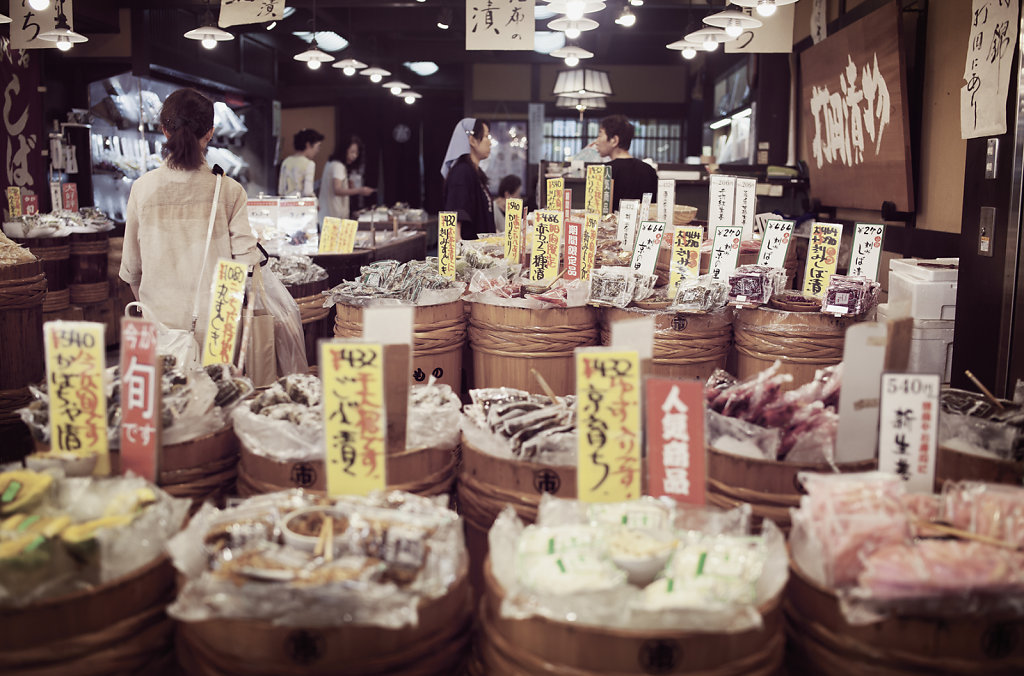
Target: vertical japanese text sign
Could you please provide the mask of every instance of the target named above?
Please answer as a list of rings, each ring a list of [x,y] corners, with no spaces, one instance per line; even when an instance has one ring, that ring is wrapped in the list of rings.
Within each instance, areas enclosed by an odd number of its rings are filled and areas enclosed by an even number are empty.
[[[674,217],[675,193],[675,180],[671,179],[658,180],[657,187],[657,220],[666,224],[672,224]]]
[[[607,213],[605,205],[605,182],[610,179],[610,166],[599,164],[587,165],[585,192],[585,212],[603,215]]]
[[[885,226],[881,224],[856,223],[853,241],[851,260],[848,275],[853,276],[861,276],[869,278],[873,281],[877,281],[879,267],[884,236]]]
[[[582,237],[580,279],[585,281],[589,279],[591,271],[593,270],[596,257],[596,248],[598,237],[598,225],[599,217],[595,214],[586,214]]]
[[[523,200],[509,198],[506,205],[505,250],[505,260],[512,264],[520,262],[522,243],[522,222]]]
[[[120,393],[121,416],[120,437],[121,473],[131,471],[155,484],[160,470],[159,465],[162,428],[161,385],[161,361],[157,354],[157,328],[154,322],[138,318],[124,317],[122,321],[120,371],[122,375]]]
[[[564,178],[547,178],[546,203],[547,210],[564,210],[563,202],[564,196]]]
[[[541,210],[534,213],[534,226],[531,255],[530,270],[530,281],[546,281],[554,278],[558,273],[560,252],[562,211]]]
[[[351,219],[345,219],[341,220],[340,237],[339,253],[349,254],[353,252],[356,237],[356,233],[358,229],[358,222]]]
[[[960,90],[961,138],[967,139],[1006,133],[1006,100],[1009,89],[1017,31],[1019,3],[1009,1],[973,0],[970,15],[970,30],[963,79],[966,83]]]
[[[334,217],[325,217],[322,224],[321,233],[319,241],[319,253],[336,253],[340,252],[341,246],[341,228],[342,224],[341,219]]]
[[[730,226],[735,224],[734,217],[735,194],[736,188],[736,177],[712,174],[710,178],[709,196],[708,219],[709,232],[714,232],[718,226]]]
[[[22,213],[26,216],[30,216],[38,214],[39,210],[39,196],[34,194],[27,194],[22,196]]]
[[[458,225],[456,212],[439,212],[438,254],[438,271],[440,275],[449,279],[455,279],[456,243],[458,236]]]
[[[939,409],[940,376],[936,374],[899,374],[887,373],[882,375],[881,386],[879,432],[879,470],[897,474],[906,482],[908,491],[931,493],[933,489]]]
[[[105,363],[105,326],[99,323],[54,321],[44,324],[44,340],[46,357],[51,441],[50,450],[56,453],[71,453],[82,456],[99,455],[95,474],[108,474],[110,470],[108,451],[106,398],[103,378]]]
[[[21,188],[16,186],[8,186],[6,193],[8,205],[8,211],[11,218],[19,218],[22,214],[22,209]]]
[[[11,49],[32,49],[55,48],[57,42],[44,40],[38,37],[43,33],[53,30],[56,24],[58,11],[62,9],[70,28],[74,31],[74,10],[72,0],[65,0],[60,8],[58,2],[50,2],[43,10],[36,10],[24,0],[12,0],[9,6],[12,22],[10,26]]]
[[[465,47],[467,51],[480,50],[527,51],[534,49],[535,25],[533,10],[534,0],[475,0],[466,3],[465,27]]]
[[[210,302],[210,310],[203,352],[202,364],[232,363],[238,338],[242,307],[244,301],[247,266],[227,259],[220,259],[214,272]]]
[[[583,228],[582,224],[573,222],[566,222],[565,250],[565,280],[572,280],[579,279],[582,260],[582,232]]]
[[[328,495],[332,496],[347,495],[363,495],[386,488],[387,424],[384,389],[383,346],[378,344],[320,341],[320,364],[323,393],[322,398]]]
[[[813,226],[807,254],[803,294],[820,298],[824,295],[828,287],[831,276],[835,273],[838,261],[839,249],[842,236],[842,224],[816,223]]]
[[[648,473],[648,494],[658,497],[667,496],[679,501],[694,504],[705,504],[704,396],[702,383],[695,381],[683,381],[660,378],[648,378],[645,383],[646,391],[646,429]]]
[[[62,201],[63,209],[69,211],[78,211],[79,207],[79,201],[76,183],[62,183]]]
[[[742,228],[738,226],[718,226],[714,231],[709,272],[714,279],[727,282],[730,275],[736,267],[739,251]]]
[[[628,200],[624,199],[619,201],[619,211],[617,225],[617,238],[622,249],[631,251],[634,246],[636,231],[640,209],[640,200]]]
[[[665,224],[660,222],[646,221],[641,223],[638,233],[637,239],[631,262],[631,267],[635,272],[645,275],[653,275],[654,273],[661,247],[661,243],[664,236]]]
[[[640,373],[638,352],[603,348],[585,348],[576,350],[578,445],[577,496],[582,502],[611,502],[638,498],[641,494],[642,482],[640,411]]]
[[[571,216],[572,194],[572,190],[566,188],[563,192],[563,222],[568,222]]]
[[[767,220],[758,257],[758,265],[776,268],[784,268],[786,258],[795,222],[786,220],[774,220]]]
[[[755,213],[757,180],[753,178],[737,178],[736,182],[733,224],[741,226],[742,230],[742,239],[747,240],[752,239]]]
[[[685,276],[696,279],[699,275],[700,259],[700,252],[704,229],[700,226],[681,226],[676,228],[673,234],[673,243],[670,264],[670,277],[668,289],[668,298],[674,298],[680,282]]]

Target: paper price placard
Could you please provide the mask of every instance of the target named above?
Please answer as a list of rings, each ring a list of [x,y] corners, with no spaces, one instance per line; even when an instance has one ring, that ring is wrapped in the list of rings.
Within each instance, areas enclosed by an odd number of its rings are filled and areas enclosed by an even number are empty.
[[[563,192],[563,223],[568,222],[571,217],[572,193],[572,189],[565,189]]]
[[[736,181],[733,223],[742,227],[742,239],[747,240],[752,239],[753,235],[755,214],[757,181],[753,178],[737,178]]]
[[[22,195],[22,213],[26,216],[36,215],[39,211],[39,196],[34,194]]]
[[[831,277],[836,271],[842,231],[842,224],[815,223],[812,229],[807,256],[804,279],[803,294],[820,298],[825,294]]]
[[[109,474],[106,398],[104,384],[105,354],[105,326],[99,323],[53,321],[43,325],[49,399],[50,437],[50,451],[56,453],[71,453],[82,456],[100,455],[94,474]]]
[[[742,230],[740,226],[718,226],[714,232],[709,271],[713,278],[724,282],[728,282],[729,275],[735,270],[738,257]]]
[[[936,374],[902,374],[884,373],[881,380],[879,431],[879,470],[899,475],[906,484],[909,491],[932,493],[934,480],[939,409],[940,377]]]
[[[547,210],[563,210],[563,206],[564,178],[547,178],[546,203]]]
[[[336,217],[325,217],[323,221],[321,231],[319,243],[319,253],[336,253],[340,252],[341,244],[341,230],[342,220]]]
[[[120,473],[133,472],[155,484],[160,470],[159,463],[162,429],[161,383],[162,361],[157,354],[157,328],[155,322],[138,318],[124,317],[122,321],[120,371],[122,375],[120,393],[121,416],[120,435]]]
[[[634,246],[637,225],[639,221],[638,217],[640,210],[640,200],[620,200],[617,224],[617,238],[622,249],[627,250],[632,250]]]
[[[641,473],[640,384],[639,358],[637,351],[622,351],[605,348],[583,348],[575,352],[578,434],[577,497],[584,502],[612,502],[638,498],[641,493],[642,477]]]
[[[587,167],[585,190],[585,212],[603,215],[607,213],[605,200],[606,182],[610,183],[607,187],[610,194],[611,167],[603,164],[594,164]]]
[[[6,191],[8,206],[8,211],[11,218],[16,218],[22,216],[22,206],[21,191],[20,187],[14,186],[9,186]]]
[[[664,235],[665,223],[645,221],[640,224],[636,243],[631,262],[631,268],[636,272],[646,275],[653,275],[656,266],[661,244]]]
[[[328,495],[364,495],[386,488],[387,422],[385,402],[383,348],[381,344],[320,342],[320,365],[323,394],[322,398]]]
[[[356,233],[358,229],[358,222],[351,219],[344,219],[341,221],[340,240],[340,247],[339,252],[347,254],[353,252],[356,237]]]
[[[783,268],[790,244],[795,222],[788,220],[767,220],[758,257],[758,265],[776,268]]]
[[[697,381],[684,381],[661,378],[648,378],[645,383],[646,391],[646,428],[648,472],[648,494],[656,497],[667,496],[681,502],[693,504],[705,504],[704,394],[702,384]]]
[[[438,250],[438,271],[440,275],[450,279],[455,279],[456,245],[458,234],[457,212],[439,212]]]
[[[541,210],[534,213],[534,227],[530,263],[530,281],[544,281],[552,279],[557,276],[559,267],[562,220],[562,211]]]
[[[505,259],[511,263],[518,263],[522,252],[522,223],[523,199],[509,199],[506,203],[505,252]]]
[[[62,183],[62,199],[63,209],[69,211],[78,211],[79,207],[79,202],[76,183]]]
[[[658,193],[657,200],[657,220],[663,223],[669,224],[673,223],[674,214],[675,192],[675,180],[671,179],[665,179],[663,180],[658,180],[657,189]]]
[[[232,362],[239,335],[240,320],[244,299],[247,274],[247,266],[227,259],[219,259],[214,272],[210,302],[210,311],[203,351],[202,365]]]
[[[856,223],[853,241],[851,261],[848,274],[852,276],[863,276],[877,282],[881,255],[884,238],[885,226],[881,224]]]
[[[601,215],[603,216],[612,213],[611,205],[612,203],[613,185],[611,165],[605,165],[604,171]]]
[[[670,262],[670,277],[668,291],[668,298],[674,298],[680,282],[685,276],[696,279],[699,275],[701,246],[703,238],[703,228],[699,226],[681,226],[676,228],[673,234],[672,252]]]
[[[653,197],[653,193],[643,193],[641,201],[638,216],[636,222],[638,223],[641,221],[650,219],[650,208]]]
[[[736,185],[736,177],[712,174],[710,178],[709,195],[708,220],[709,232],[715,232],[715,228],[722,226],[731,226],[735,224],[733,213],[734,212]]]
[[[582,255],[582,237],[583,225],[579,223],[567,222],[566,225],[565,248],[565,270],[564,279],[571,280],[579,279],[581,275]]]
[[[591,272],[594,268],[596,256],[596,249],[598,237],[598,225],[599,217],[595,214],[586,214],[585,221],[583,229],[581,253],[582,259],[580,273],[580,278],[585,281],[589,279]]]

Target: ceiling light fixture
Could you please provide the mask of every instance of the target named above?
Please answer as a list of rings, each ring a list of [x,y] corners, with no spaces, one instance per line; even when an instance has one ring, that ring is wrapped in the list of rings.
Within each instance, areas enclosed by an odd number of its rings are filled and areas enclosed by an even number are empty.
[[[277,23],[277,21],[272,21],[266,26],[266,30],[271,30],[276,27]]]
[[[403,82],[395,80],[397,81],[392,81],[382,84],[383,87],[390,90],[392,94],[396,95],[396,96],[401,94],[402,90],[407,89],[411,89],[409,85]]]
[[[604,0],[548,0],[545,13],[549,16],[537,17],[539,21],[550,16],[549,12],[566,15],[571,19],[579,19],[586,14],[590,14],[601,11],[607,6]]]
[[[405,103],[412,105],[416,100],[422,98],[421,94],[411,91],[407,91],[402,94],[404,98]]]
[[[416,74],[425,77],[430,76],[438,72],[439,66],[435,62],[429,61],[417,61],[415,62],[404,62],[403,65],[404,66]]]
[[[369,65],[355,59],[349,58],[337,62],[331,65],[335,68],[341,69],[345,76],[352,76],[359,70],[365,69]]]
[[[556,96],[568,96],[578,98],[604,97],[613,95],[607,71],[587,69],[578,70],[567,70],[558,72],[555,85],[552,93]]]
[[[689,60],[693,59],[696,56],[698,49],[703,49],[702,43],[698,42],[693,42],[684,38],[665,46],[669,49],[680,51],[683,58]]]
[[[634,26],[636,22],[636,15],[631,12],[628,6],[625,6],[619,16],[615,19],[615,23],[628,28]]]
[[[773,15],[777,8],[785,5],[794,4],[798,0],[730,0],[731,4],[746,8],[752,8],[756,9],[758,15],[765,17],[769,17]]]
[[[595,20],[584,18],[576,20],[565,17],[561,17],[548,23],[547,27],[556,31],[563,31],[567,39],[575,39],[579,37],[582,32],[593,30],[599,27],[599,23]]]
[[[720,28],[704,28],[685,35],[685,40],[702,45],[704,50],[709,52],[715,51],[720,43],[731,41],[735,39]]]
[[[0,14],[0,25],[5,24],[11,23],[12,19],[6,15]]]
[[[564,59],[564,63],[569,67],[574,67],[579,64],[581,59],[586,59],[591,58],[595,55],[589,51],[576,46],[569,46],[555,50],[550,53],[551,56]]]
[[[64,2],[62,0],[56,18],[54,29],[41,33],[38,37],[42,40],[56,43],[56,47],[61,51],[66,51],[70,50],[73,44],[86,42],[88,38],[76,32],[71,29],[64,11]]]
[[[390,71],[376,67],[372,67],[361,70],[360,74],[369,77],[371,82],[376,83],[380,83],[384,77],[391,75]]]
[[[319,49],[316,37],[316,21],[317,17],[316,6],[316,1],[314,0],[312,6],[312,18],[310,22],[312,25],[312,38],[309,42],[309,49],[295,55],[293,58],[298,61],[305,62],[307,66],[310,70],[317,70],[325,63],[335,61],[335,57]]]
[[[42,11],[47,9],[50,4],[49,0],[29,0],[28,4],[31,9],[38,11]]]
[[[629,1],[631,5],[636,7],[643,6],[644,2],[644,0],[629,0]]]
[[[451,9],[446,7],[440,11],[437,22],[437,27],[442,30],[448,30],[453,22],[453,13]]]
[[[188,39],[199,41],[205,49],[213,49],[219,41],[228,41],[234,39],[234,35],[217,27],[210,8],[209,0],[207,0],[206,7],[200,20],[198,27],[185,33],[184,37]],[[39,38],[43,39],[42,34]]]
[[[762,26],[763,22],[742,12],[734,10],[726,10],[708,16],[704,18],[704,23],[711,26],[724,29],[728,35],[737,38],[746,30],[754,29]]]

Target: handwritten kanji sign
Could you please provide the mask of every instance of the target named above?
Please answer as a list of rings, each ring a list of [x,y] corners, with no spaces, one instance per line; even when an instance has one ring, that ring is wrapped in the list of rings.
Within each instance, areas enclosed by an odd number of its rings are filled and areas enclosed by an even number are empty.
[[[19,218],[22,214],[22,206],[21,191],[20,187],[14,186],[9,186],[6,191],[8,206],[8,211],[11,218]]]
[[[899,475],[907,485],[909,491],[931,493],[933,489],[938,428],[940,380],[939,374],[908,374],[884,373],[881,379],[880,415],[879,422],[879,470]]]
[[[733,215],[734,224],[742,226],[742,239],[747,240],[752,239],[755,217],[757,179],[738,177],[736,181],[735,200]]]
[[[506,203],[505,249],[504,250],[505,258],[510,264],[518,263],[522,252],[522,224],[523,200],[509,198]]]
[[[773,219],[766,222],[758,258],[758,265],[783,269],[790,244],[795,223],[794,221]]]
[[[668,290],[668,298],[674,298],[680,282],[684,277],[695,278],[699,277],[700,257],[703,234],[703,228],[699,226],[681,226],[676,228],[673,234],[673,241],[670,262],[670,276]]]
[[[535,0],[466,0],[466,26],[465,30],[467,51],[480,50],[505,50],[528,51],[534,48],[535,27],[534,10]]]
[[[608,164],[595,164],[587,166],[585,190],[585,213],[596,213],[603,216],[608,212],[608,205],[606,201],[606,180],[609,184],[608,188],[610,192],[611,168]]]
[[[247,266],[227,259],[220,259],[214,272],[210,304],[210,311],[203,351],[202,365],[232,362],[239,335],[239,328],[244,298],[247,273]]]
[[[77,212],[79,208],[79,201],[76,183],[63,183],[61,187],[62,189],[62,204],[64,210]]]
[[[332,496],[347,495],[363,495],[386,488],[387,424],[384,387],[383,346],[377,344],[320,341],[320,364],[323,393],[322,398],[328,494]]]
[[[642,483],[640,409],[640,373],[638,352],[605,348],[584,348],[576,350],[578,445],[577,497],[584,502],[608,502],[634,499],[640,496]]]
[[[580,271],[582,260],[582,238],[583,224],[574,222],[566,222],[565,250],[565,271],[564,278],[568,280],[580,279]]]
[[[645,275],[653,275],[660,252],[662,240],[664,236],[665,224],[660,222],[644,221],[640,225],[630,267],[636,272]]]
[[[158,475],[162,428],[161,383],[161,362],[157,354],[157,328],[154,322],[138,318],[124,317],[122,321],[120,369],[121,375],[120,401],[121,409],[120,442],[120,462],[122,474],[130,471],[155,483]]]
[[[534,213],[534,227],[530,260],[530,281],[547,281],[553,279],[558,273],[561,249],[562,211],[541,210]]]
[[[221,0],[220,14],[218,22],[220,27],[225,28],[237,25],[263,23],[282,20],[284,16],[285,0]]]
[[[325,217],[322,224],[319,242],[319,253],[336,253],[340,252],[341,244],[341,219],[334,217]]]
[[[885,228],[883,224],[856,223],[852,246],[852,252],[848,275],[853,276],[862,276],[877,281]]]
[[[632,199],[624,199],[619,201],[619,208],[617,224],[617,239],[621,248],[629,251],[633,250],[640,209],[640,200]]]
[[[835,273],[837,267],[840,243],[842,236],[842,224],[814,223],[808,248],[804,279],[803,294],[819,298],[823,296],[828,287],[831,276]]]
[[[348,254],[353,252],[355,243],[356,235],[358,228],[358,222],[351,219],[342,219],[340,231],[340,253]]]
[[[546,208],[549,210],[563,210],[564,206],[563,202],[564,196],[564,178],[548,178],[546,184]]]
[[[572,191],[571,189],[565,189],[563,192],[563,223],[568,221],[571,217]]]
[[[39,211],[39,196],[34,194],[27,194],[22,196],[22,213],[26,216],[36,215]]]
[[[105,351],[105,326],[99,323],[54,321],[44,324],[44,341],[46,357],[51,442],[50,451],[85,456],[96,454],[100,456],[96,474],[109,474],[106,399],[104,385]]]
[[[663,223],[669,224],[673,223],[675,200],[675,179],[658,180],[657,187],[657,220]]]
[[[438,252],[438,271],[440,275],[450,279],[455,279],[456,247],[458,236],[458,224],[456,212],[439,212]]]
[[[736,267],[739,251],[742,230],[740,226],[720,226],[714,229],[709,272],[714,279],[727,282],[730,275]]]
[[[648,493],[654,497],[668,496],[678,501],[693,504],[703,504],[705,500],[704,400],[702,383],[695,381],[685,381],[660,378],[648,378],[646,382],[646,428],[648,475]]]
[[[50,2],[45,9],[39,10],[32,8],[26,0],[11,0],[10,9],[11,22],[10,29],[11,49],[44,49],[56,47],[56,42],[44,40],[39,37],[42,33],[54,30],[56,24],[59,7],[57,2]],[[63,5],[63,11],[70,28],[74,31],[74,13],[72,0],[64,0]]]
[[[967,83],[961,88],[961,138],[966,139],[1006,133],[1006,100],[1009,88],[1014,49],[1017,39],[1019,2],[1007,0],[973,0],[970,17],[970,33],[967,45],[966,58],[963,80]]]
[[[735,224],[734,215],[736,184],[736,177],[714,174],[710,176],[708,218],[709,232],[714,232],[718,226],[730,226]]]
[[[589,279],[591,272],[594,268],[596,256],[596,249],[598,237],[598,225],[599,217],[595,214],[586,214],[583,230],[582,239],[582,259],[580,273],[580,278],[585,281]]]

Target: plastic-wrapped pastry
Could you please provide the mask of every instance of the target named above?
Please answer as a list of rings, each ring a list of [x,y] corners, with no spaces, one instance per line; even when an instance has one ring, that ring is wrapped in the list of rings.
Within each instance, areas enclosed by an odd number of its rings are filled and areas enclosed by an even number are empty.
[[[676,312],[695,313],[705,313],[713,311],[724,306],[729,294],[729,285],[708,275],[703,275],[695,279],[691,278],[685,278],[680,281],[675,298],[670,308]]]
[[[729,301],[746,305],[761,305],[767,303],[777,290],[785,286],[786,274],[782,269],[759,265],[744,265],[736,268],[729,276]]]
[[[877,304],[880,285],[866,277],[833,275],[822,301],[821,312],[837,315],[859,315],[869,310]]]

